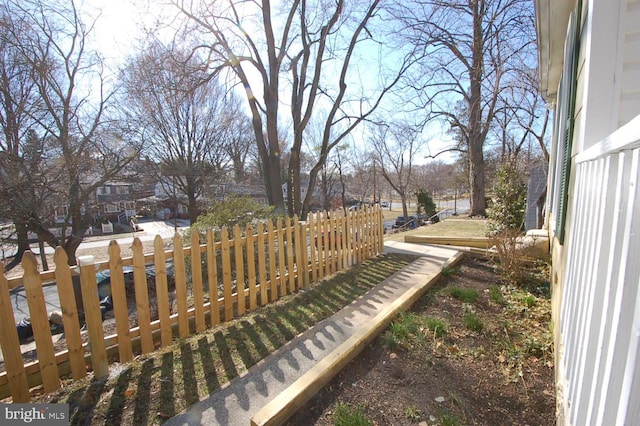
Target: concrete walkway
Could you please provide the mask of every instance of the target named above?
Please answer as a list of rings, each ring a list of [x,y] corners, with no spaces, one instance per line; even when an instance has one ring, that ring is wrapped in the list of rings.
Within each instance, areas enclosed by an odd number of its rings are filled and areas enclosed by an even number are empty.
[[[281,424],[285,418],[337,372],[334,368],[336,363],[331,361],[332,368],[324,368],[327,359],[341,359],[339,366],[344,366],[345,352],[349,352],[348,362],[393,319],[397,312],[410,306],[437,280],[443,267],[459,260],[462,254],[454,249],[389,241],[385,246],[385,252],[395,252],[422,255],[420,258],[384,281],[356,301],[329,318],[317,324],[253,367],[248,371],[205,399],[188,408],[186,412],[169,419],[164,425],[250,425],[253,417],[256,424]]]

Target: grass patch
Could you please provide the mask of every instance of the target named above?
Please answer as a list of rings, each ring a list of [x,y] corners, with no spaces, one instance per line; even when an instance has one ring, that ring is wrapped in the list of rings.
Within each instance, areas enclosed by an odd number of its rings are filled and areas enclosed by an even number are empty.
[[[109,379],[100,381],[91,381],[91,376],[77,382],[67,381],[60,390],[34,399],[34,403],[69,403],[70,424],[137,424],[158,425],[186,409],[190,405],[208,396],[282,346],[301,332],[338,311],[414,260],[414,256],[389,254],[357,264],[349,270],[332,276],[304,291],[296,293],[241,317],[185,339],[147,355],[137,357],[134,361],[121,366],[111,365]],[[408,325],[414,320],[405,319]]]
[[[421,322],[421,318],[413,312],[401,312],[389,326],[383,336],[383,344],[390,349],[394,350],[400,348],[409,350],[417,343],[415,339],[418,339]]]
[[[423,419],[422,418],[422,413],[418,408],[413,405],[410,405],[405,408],[405,416],[409,421],[417,423],[418,422]]]
[[[454,275],[457,273],[457,269],[453,267],[449,266],[444,266],[442,269],[442,276],[447,277],[449,277]]]
[[[452,297],[465,303],[475,303],[479,296],[479,292],[475,289],[456,287],[454,286],[447,289],[448,294]]]
[[[412,230],[386,235],[384,240],[404,241],[404,237],[408,235],[423,236],[452,237],[465,237],[469,238],[486,236],[486,220],[482,219],[475,219],[459,217],[457,218],[449,218],[435,224],[423,226]],[[401,212],[394,212],[393,218],[402,214]]]
[[[490,287],[489,291],[490,299],[500,305],[505,305],[505,302],[506,303],[499,286],[495,284],[494,284]]]
[[[426,316],[424,319],[425,326],[432,332],[435,337],[442,337],[446,332],[448,324],[443,320],[439,318]]]
[[[345,403],[338,403],[335,408],[334,412],[332,416],[333,424],[336,426],[373,426],[373,422],[365,416],[366,415],[361,407],[351,407]]]
[[[440,418],[440,424],[443,426],[459,426],[463,424],[460,419],[457,418],[454,414],[448,413],[443,413],[439,416]]]
[[[483,329],[484,325],[481,319],[474,313],[468,313],[466,314],[465,315],[464,320],[466,327],[470,330],[475,332],[479,332]]]

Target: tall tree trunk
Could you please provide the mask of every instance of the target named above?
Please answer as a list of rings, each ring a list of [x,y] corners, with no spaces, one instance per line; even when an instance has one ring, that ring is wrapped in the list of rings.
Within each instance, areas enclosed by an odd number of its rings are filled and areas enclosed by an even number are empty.
[[[28,239],[28,229],[26,223],[22,221],[17,221],[14,223],[16,231],[16,243],[17,249],[15,254],[10,262],[5,266],[5,270],[8,271],[14,268],[20,264],[25,251],[31,250]]]
[[[473,52],[470,85],[469,108],[469,138],[468,143],[470,198],[470,216],[486,216],[485,187],[485,171],[483,151],[485,133],[482,128],[483,122],[481,105],[482,101],[482,87],[484,48],[482,25],[482,14],[479,8],[482,0],[472,1],[473,15]]]
[[[301,214],[301,208],[302,204],[301,199],[301,174],[300,170],[301,166],[300,153],[296,148],[292,148],[290,156],[288,171],[287,200],[288,212],[290,216]]]

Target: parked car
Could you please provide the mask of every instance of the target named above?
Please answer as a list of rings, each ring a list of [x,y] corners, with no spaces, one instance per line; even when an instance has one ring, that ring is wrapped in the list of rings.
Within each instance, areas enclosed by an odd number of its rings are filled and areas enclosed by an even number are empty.
[[[385,201],[384,201],[380,203],[380,207],[383,208],[388,208],[389,206],[389,204]]]
[[[405,223],[405,216],[398,216],[392,228],[401,228],[403,227],[409,229],[414,229],[418,226],[424,225],[422,219],[415,215],[409,215]]]

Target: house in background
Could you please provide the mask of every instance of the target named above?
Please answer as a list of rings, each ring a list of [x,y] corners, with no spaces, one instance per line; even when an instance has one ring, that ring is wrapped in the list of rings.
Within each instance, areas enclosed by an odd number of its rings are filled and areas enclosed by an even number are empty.
[[[535,0],[539,55],[540,91],[554,109],[554,129],[549,169],[546,220],[550,238],[552,261],[553,320],[555,343],[558,424],[583,425],[640,425],[640,190],[638,186],[640,174],[640,0]]]
[[[133,183],[124,181],[107,181],[104,185],[97,187],[95,191],[89,196],[89,204],[94,208],[94,215],[96,219],[105,219],[111,222],[115,222],[123,224],[128,224],[132,217],[136,216],[136,196]]]

